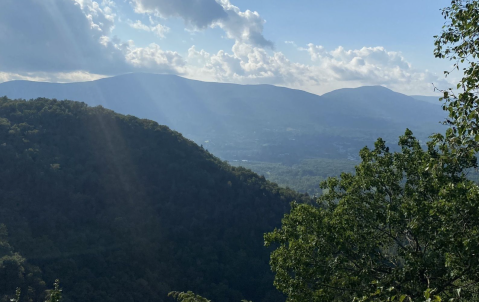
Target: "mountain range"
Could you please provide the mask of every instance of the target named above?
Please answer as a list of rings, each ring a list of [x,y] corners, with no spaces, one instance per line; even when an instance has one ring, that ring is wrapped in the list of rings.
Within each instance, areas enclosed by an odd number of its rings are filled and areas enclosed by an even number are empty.
[[[92,106],[100,105],[123,114],[128,114],[157,121],[181,133],[221,158],[229,161],[240,160],[291,163],[310,158],[354,158],[363,146],[372,144],[378,136],[394,143],[408,126],[418,136],[423,139],[435,132],[443,130],[439,124],[446,116],[440,107],[390,90],[380,86],[373,86],[350,89],[340,89],[320,96],[302,91],[269,85],[242,85],[196,81],[172,75],[138,74],[123,75],[89,82],[67,83],[50,83],[23,81],[13,81],[0,84],[0,94],[14,99],[18,98],[27,99],[42,97],[80,101]]]
[[[9,301],[19,285],[26,294],[22,301],[45,301],[46,285],[59,277],[64,291],[64,301],[166,301],[167,292],[191,290],[217,301],[239,301],[243,299],[261,302],[283,301],[284,297],[273,289],[273,277],[268,264],[269,250],[263,247],[263,234],[278,227],[291,202],[310,203],[310,196],[279,186],[243,167],[233,167],[213,154],[230,161],[254,160],[258,170],[275,177],[285,185],[292,183],[289,175],[295,176],[303,192],[320,193],[311,189],[318,181],[343,171],[351,171],[358,150],[381,136],[391,143],[408,127],[422,138],[442,129],[439,123],[446,116],[439,106],[377,86],[337,90],[320,96],[297,90],[267,85],[240,85],[200,82],[169,75],[129,74],[90,82],[62,84],[15,81],[0,84],[0,94],[25,101],[0,97],[0,271],[0,301]]]
[[[425,96],[415,95],[411,95],[412,98],[422,101],[430,103],[436,105],[440,105],[444,103],[439,100],[442,96]]]

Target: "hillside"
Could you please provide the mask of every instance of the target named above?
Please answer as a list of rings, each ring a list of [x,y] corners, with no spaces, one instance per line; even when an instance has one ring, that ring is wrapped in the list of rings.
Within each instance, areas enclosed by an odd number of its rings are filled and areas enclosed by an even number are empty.
[[[268,162],[295,163],[307,158],[341,158],[356,157],[359,149],[374,142],[378,136],[393,141],[409,126],[419,137],[425,138],[433,132],[441,129],[438,123],[446,116],[439,106],[422,102],[379,86],[339,90],[320,96],[302,91],[268,85],[243,85],[201,82],[170,75],[140,74],[128,74],[89,82],[58,84],[21,81],[14,81],[0,84],[0,95],[27,99],[44,97],[82,101],[94,106],[99,105],[119,112],[153,120],[166,125],[206,148],[214,154],[226,160],[252,160]]]
[[[255,162],[232,162],[232,166],[241,166],[250,169],[263,176],[268,180],[272,181],[284,187],[288,187],[298,191],[307,193],[311,196],[318,196],[323,192],[318,185],[329,177],[338,177],[343,172],[355,172],[355,166],[361,162],[342,159],[336,159],[318,158],[316,159],[306,159],[297,164],[291,165],[286,165],[279,163]]]
[[[428,96],[412,95],[411,97],[418,100],[430,103],[436,105],[440,105],[443,103],[438,99],[442,96]]]
[[[321,96],[330,102],[343,106],[342,114],[352,119],[357,119],[357,121],[351,120],[350,124],[357,124],[359,121],[363,123],[363,127],[369,126],[373,129],[381,123],[386,123],[387,126],[395,126],[410,125],[419,129],[428,128],[429,124],[437,125],[440,120],[441,116],[444,116],[443,111],[439,108],[432,106],[428,103],[420,102],[413,98],[403,94],[395,92],[382,86],[363,86],[365,87],[339,89],[325,94]]]
[[[263,233],[277,227],[291,200],[309,200],[289,190],[283,189],[246,169],[231,167],[181,135],[152,121],[121,115],[100,107],[92,108],[79,102],[38,99],[30,101],[15,101],[0,97],[0,223],[7,226],[9,244],[36,270],[39,278],[50,284],[59,277],[67,301],[163,301],[170,290],[191,290],[217,301],[238,301],[243,298],[257,302],[282,300],[272,285],[273,277],[268,266],[269,250],[263,247]]]

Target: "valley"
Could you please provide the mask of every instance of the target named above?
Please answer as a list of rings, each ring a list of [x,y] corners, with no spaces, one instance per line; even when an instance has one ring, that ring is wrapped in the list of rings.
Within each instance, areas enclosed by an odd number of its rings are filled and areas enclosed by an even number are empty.
[[[120,113],[150,119],[177,131],[220,158],[234,164],[250,162],[257,162],[287,167],[302,166],[303,161],[319,159],[358,162],[358,151],[365,146],[371,146],[378,137],[385,139],[393,149],[397,143],[398,137],[403,134],[406,128],[410,128],[418,138],[424,141],[433,133],[443,131],[444,127],[439,123],[447,116],[440,106],[404,95],[379,86],[364,87],[338,90],[319,96],[302,91],[268,85],[240,85],[195,81],[171,75],[141,74],[128,74],[94,81],[62,84],[21,81],[0,83],[0,94],[13,99],[28,99],[42,97],[80,101],[92,106],[102,106]],[[305,193],[316,191],[310,184],[307,190],[298,184],[300,180],[290,176],[292,181],[284,182]],[[255,172],[262,173],[261,165],[243,164]],[[264,176],[273,181],[281,176],[273,170]],[[338,169],[335,176],[343,170]],[[427,97],[430,101],[435,97]]]
[[[0,302],[479,302],[479,0],[332,1],[174,0],[0,0]]]

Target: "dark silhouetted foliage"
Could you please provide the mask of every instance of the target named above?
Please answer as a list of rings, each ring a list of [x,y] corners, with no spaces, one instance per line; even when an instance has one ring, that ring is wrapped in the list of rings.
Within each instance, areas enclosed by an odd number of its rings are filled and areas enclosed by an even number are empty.
[[[0,99],[0,222],[8,226],[10,244],[32,265],[39,268],[45,281],[49,284],[56,278],[62,279],[63,301],[163,301],[171,290],[191,290],[217,301],[238,301],[243,298],[256,301],[277,301],[283,297],[272,287],[273,276],[268,265],[269,251],[263,247],[263,233],[276,228],[292,200],[307,201],[309,197],[279,187],[247,169],[231,167],[181,135],[155,122],[117,114],[101,107],[88,107],[85,103],[44,99],[28,101]]]

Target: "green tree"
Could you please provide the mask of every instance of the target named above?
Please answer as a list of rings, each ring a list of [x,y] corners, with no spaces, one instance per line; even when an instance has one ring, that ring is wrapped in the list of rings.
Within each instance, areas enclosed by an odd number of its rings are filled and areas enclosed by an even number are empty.
[[[54,283],[54,288],[48,292],[48,298],[47,302],[60,302],[62,297],[61,293],[62,291],[60,288],[58,279],[56,279]]]
[[[435,36],[435,49],[434,53],[437,58],[444,58],[452,60],[454,68],[450,71],[444,71],[446,77],[454,70],[462,72],[462,77],[456,87],[445,90],[441,90],[444,94],[443,98],[446,102],[443,108],[449,112],[449,118],[446,122],[452,126],[448,136],[449,142],[457,146],[460,151],[479,151],[479,125],[478,121],[479,113],[479,94],[478,96],[479,81],[479,1],[475,0],[452,0],[450,6],[443,9],[442,14],[445,20],[443,30],[440,35]]]
[[[57,278],[54,283],[54,287],[52,290],[48,290],[48,298],[45,302],[60,302],[62,297],[61,294],[62,291],[59,286],[59,281]],[[15,297],[8,300],[11,302],[21,302],[22,300],[20,299],[22,295],[21,294],[21,288],[17,287],[15,293]],[[28,301],[32,301],[32,299],[28,299]]]
[[[41,277],[41,271],[35,266],[28,263],[24,257],[15,251],[8,241],[8,233],[7,228],[4,224],[0,224],[0,302],[13,301],[19,302],[30,301],[36,301],[44,298],[45,288],[45,284]],[[20,300],[20,290],[24,293]]]
[[[365,301],[430,301],[443,299],[476,301],[479,280],[477,255],[479,251],[478,186],[466,178],[466,170],[477,166],[475,154],[479,149],[479,68],[479,0],[453,0],[442,12],[446,21],[441,34],[435,37],[435,57],[454,60],[454,69],[462,71],[463,76],[455,88],[443,90],[445,102],[444,109],[449,111],[449,119],[445,122],[451,126],[444,135],[436,134],[424,150],[409,130],[400,140],[401,152],[391,153],[382,140],[378,140],[373,151],[366,148],[361,151],[362,162],[356,169],[356,174],[343,173],[340,178],[331,178],[320,185],[328,192],[319,198],[316,204],[294,203],[290,214],[285,216],[281,229],[265,235],[266,245],[279,244],[271,256],[271,266],[276,275],[275,286],[285,293],[290,301],[350,301],[354,299]]]
[[[210,302],[212,301],[207,299],[190,291],[185,292],[181,292],[173,291],[168,293],[168,296],[170,296],[180,302]]]
[[[432,141],[425,151],[408,129],[400,139],[401,152],[392,153],[380,138],[372,151],[365,147],[360,153],[362,163],[356,167],[356,173],[343,173],[340,178],[331,178],[321,184],[322,189],[328,192],[320,197],[315,204],[293,204],[291,212],[283,219],[281,228],[265,235],[266,245],[280,244],[271,256],[271,266],[276,275],[274,283],[277,288],[287,295],[289,301],[351,301],[355,297],[384,299],[391,296],[408,297],[417,302],[424,297],[424,292],[434,290],[434,294],[449,298],[457,297],[456,290],[461,288],[463,298],[470,298],[476,290],[479,279],[479,188],[462,172],[475,165],[476,159],[472,156],[466,159],[443,161],[451,156],[451,150],[446,144],[438,146]],[[441,165],[437,164],[431,165],[438,160],[442,159]]]

